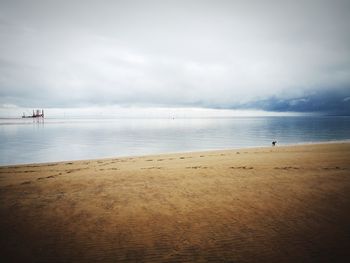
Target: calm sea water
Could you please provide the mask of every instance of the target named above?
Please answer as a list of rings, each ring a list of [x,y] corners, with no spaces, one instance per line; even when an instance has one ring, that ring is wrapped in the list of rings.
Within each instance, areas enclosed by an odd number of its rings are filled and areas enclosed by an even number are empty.
[[[124,156],[143,155],[161,153],[195,151],[261,146],[270,146],[272,140],[277,140],[279,145],[340,140],[350,139],[350,117],[246,117],[242,118],[206,119],[56,119],[47,119],[43,122],[38,122],[31,119],[0,119],[0,165],[87,159]]]

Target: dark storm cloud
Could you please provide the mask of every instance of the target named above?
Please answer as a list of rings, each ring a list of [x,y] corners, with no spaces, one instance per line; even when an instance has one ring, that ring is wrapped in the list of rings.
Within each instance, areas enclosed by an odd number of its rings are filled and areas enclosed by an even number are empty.
[[[0,1],[0,104],[13,104],[25,107],[79,107],[95,105],[193,106],[219,108],[248,108],[278,111],[312,111],[349,113],[350,67],[350,1],[219,1],[12,1]]]
[[[342,115],[349,115],[350,111],[350,92],[348,88],[343,89],[331,90],[325,90],[313,93],[307,96],[297,98],[289,99],[285,99],[276,97],[272,97],[262,100],[249,102],[249,103],[237,106],[236,109],[246,109],[253,108],[260,109],[268,111],[283,112],[321,112],[325,114]]]

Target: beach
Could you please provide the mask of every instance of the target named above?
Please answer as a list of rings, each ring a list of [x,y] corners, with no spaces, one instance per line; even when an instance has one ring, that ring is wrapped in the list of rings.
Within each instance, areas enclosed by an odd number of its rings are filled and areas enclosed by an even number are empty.
[[[147,156],[8,166],[0,167],[0,240],[2,262],[345,262],[350,256],[350,142],[268,147],[217,151],[167,154]]]

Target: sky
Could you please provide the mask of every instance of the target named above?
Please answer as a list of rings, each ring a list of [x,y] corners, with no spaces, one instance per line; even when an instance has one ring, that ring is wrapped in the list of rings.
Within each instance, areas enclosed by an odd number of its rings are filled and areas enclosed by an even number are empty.
[[[202,109],[212,112],[229,110],[310,113],[350,115],[350,0],[261,1],[255,0],[216,0],[136,1],[42,0],[0,0],[0,113],[16,113],[25,109],[38,108],[55,109],[59,112],[92,109],[96,112],[108,109],[177,109]]]

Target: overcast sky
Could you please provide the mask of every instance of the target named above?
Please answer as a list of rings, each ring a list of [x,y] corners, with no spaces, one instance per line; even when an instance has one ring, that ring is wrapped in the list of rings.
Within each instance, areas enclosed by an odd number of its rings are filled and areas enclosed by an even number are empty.
[[[195,107],[218,109],[253,109],[273,111],[326,112],[350,115],[350,0],[256,1],[244,0],[180,1],[140,1],[97,1],[0,0],[0,104],[2,108],[25,107],[55,108],[132,106],[153,107]]]

